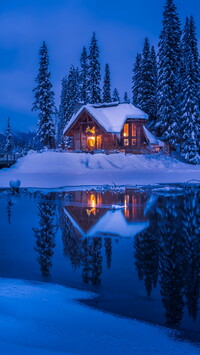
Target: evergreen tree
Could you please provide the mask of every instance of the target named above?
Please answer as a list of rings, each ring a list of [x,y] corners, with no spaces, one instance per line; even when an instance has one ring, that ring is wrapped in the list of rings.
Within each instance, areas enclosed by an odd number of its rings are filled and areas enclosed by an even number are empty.
[[[179,131],[180,122],[179,121],[179,80],[180,58],[180,38],[181,34],[180,27],[180,22],[177,14],[177,10],[173,0],[166,0],[163,16],[163,26],[160,37],[158,56],[158,120],[157,125],[159,134],[163,136],[169,144],[173,145],[177,142]]]
[[[128,98],[128,94],[126,91],[124,94],[124,103],[130,103],[130,99]]]
[[[199,86],[200,80],[198,47],[196,35],[196,29],[193,17],[189,19],[187,18],[183,32],[182,41],[182,48],[181,86],[182,91],[181,100],[181,117],[182,121],[181,126],[181,135],[182,139],[181,146],[181,154],[188,162],[196,164],[200,163],[199,146],[199,136],[198,138],[200,128],[199,121],[199,116],[200,112],[199,107]]]
[[[62,81],[61,101],[60,105],[59,110],[60,129],[59,130],[61,134],[61,142],[64,144],[63,142],[64,138],[62,133],[67,124],[71,118],[74,112],[76,103],[79,101],[79,95],[80,91],[79,82],[79,73],[78,69],[73,66],[71,66],[68,76],[65,76]]]
[[[144,45],[140,67],[140,76],[139,99],[139,107],[145,112],[149,115],[150,123],[155,120],[156,114],[156,108],[157,104],[156,102],[157,80],[157,70],[156,57],[154,47],[150,48],[149,40],[146,37]]]
[[[132,87],[133,101],[133,105],[134,105],[139,108],[140,106],[140,96],[141,78],[141,61],[142,59],[141,54],[137,54],[135,62],[133,69],[133,75],[132,82],[133,86]]]
[[[151,85],[152,90],[151,101],[151,106],[149,111],[150,125],[152,121],[152,124],[155,125],[157,118],[157,96],[158,80],[158,76],[157,57],[156,52],[154,46],[152,46],[151,49],[150,53],[151,67],[151,81],[152,87]]]
[[[104,82],[103,87],[103,102],[107,103],[111,102],[111,86],[110,71],[108,63],[107,65],[106,63],[105,68]]]
[[[6,154],[10,154],[12,151],[13,146],[13,142],[11,130],[10,123],[10,119],[8,118],[6,133],[6,139],[5,146],[4,150]]]
[[[36,78],[37,87],[33,90],[35,94],[35,100],[33,104],[33,110],[38,112],[38,122],[37,133],[42,144],[46,147],[50,148],[50,149],[55,147],[55,127],[53,118],[55,113],[54,94],[52,90],[52,85],[50,80],[49,63],[49,59],[47,46],[44,41],[39,51],[40,60],[38,74]]]
[[[118,90],[115,88],[113,92],[112,99],[113,102],[120,102],[120,98]]]
[[[97,44],[96,36],[94,32],[91,40],[89,56],[89,64],[88,79],[89,97],[89,101],[91,104],[94,103],[100,103],[101,101],[101,95],[100,82],[101,78],[100,71],[99,54],[99,50]]]
[[[80,73],[80,101],[87,105],[88,101],[88,57],[86,48],[84,45],[80,60],[80,68],[81,66]]]

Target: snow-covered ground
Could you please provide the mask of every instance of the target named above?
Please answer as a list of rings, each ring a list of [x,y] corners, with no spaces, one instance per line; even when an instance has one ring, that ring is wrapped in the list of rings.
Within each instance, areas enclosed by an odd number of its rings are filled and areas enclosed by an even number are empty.
[[[139,355],[153,355],[157,354],[168,355],[188,355],[199,354],[200,350],[197,346],[184,342],[180,342],[173,339],[167,329],[146,324],[138,321],[122,318],[89,308],[77,302],[77,299],[84,299],[93,296],[85,292],[67,288],[62,286],[17,280],[4,279],[0,279],[0,344],[1,354],[40,355],[63,354],[67,355],[71,354],[88,355],[109,355],[113,354],[128,355],[132,354]]]
[[[146,185],[160,183],[171,183],[186,182],[192,179],[200,180],[200,166],[189,165],[172,158],[165,156],[159,156],[125,155],[121,153],[108,155],[104,154],[67,153],[51,152],[44,152],[42,153],[30,153],[26,156],[19,159],[15,165],[9,169],[0,170],[0,187],[8,187],[10,180],[15,180],[20,179],[22,187],[41,187],[53,188],[67,186],[112,184],[121,185],[132,185],[141,184]]]

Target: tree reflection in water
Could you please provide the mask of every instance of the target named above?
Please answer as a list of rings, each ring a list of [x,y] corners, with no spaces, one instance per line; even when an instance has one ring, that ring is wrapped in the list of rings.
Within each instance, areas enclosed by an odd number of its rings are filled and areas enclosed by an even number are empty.
[[[158,202],[149,215],[150,221],[149,228],[135,237],[134,247],[135,253],[135,263],[138,273],[139,279],[144,280],[148,296],[152,290],[152,284],[155,288],[157,276],[160,284],[160,290],[165,311],[166,324],[171,327],[177,327],[181,322],[185,305],[187,306],[189,314],[194,320],[197,318],[198,308],[198,302],[200,294],[200,197],[200,193],[199,189],[188,188],[186,192],[183,196],[173,196],[165,197],[163,202],[163,196]]]
[[[52,204],[45,200],[45,196],[42,197],[43,201],[38,202],[39,228],[33,228],[34,233],[36,238],[36,245],[35,249],[39,255],[37,259],[39,263],[42,276],[45,277],[50,277],[50,270],[52,266],[52,258],[54,253],[53,249],[55,248],[55,234],[57,227],[55,224],[55,216],[56,208],[55,204]]]
[[[59,210],[59,223],[61,228],[64,254],[71,264],[73,269],[81,269],[82,280],[85,284],[100,285],[103,269],[103,263],[112,270],[112,240],[115,236],[108,233],[97,233],[96,225],[106,217],[113,203],[122,204],[126,198],[126,210],[119,212],[127,225],[129,230],[133,229],[134,245],[134,260],[139,279],[144,282],[148,297],[152,294],[153,289],[159,286],[161,297],[165,312],[166,324],[171,327],[179,327],[186,306],[190,317],[196,320],[198,313],[198,305],[200,294],[200,192],[198,188],[189,188],[181,195],[158,196],[157,202],[151,205],[147,213],[145,208],[149,195],[141,194],[132,192],[120,193],[119,196],[110,192],[108,194],[79,192],[71,193],[66,206],[65,194],[61,196]],[[52,201],[56,197],[48,195],[48,199],[42,195],[38,204],[39,228],[33,228],[36,238],[36,250],[39,254],[38,259],[43,276],[49,276],[52,263],[53,250],[55,246],[55,206],[48,201],[49,197]],[[136,234],[135,229],[139,224],[141,232]],[[124,232],[119,226],[119,234],[123,236]],[[106,197],[110,202],[106,208]],[[89,198],[90,206],[86,205]],[[120,253],[120,245],[117,252]],[[104,225],[100,223],[98,227]]]

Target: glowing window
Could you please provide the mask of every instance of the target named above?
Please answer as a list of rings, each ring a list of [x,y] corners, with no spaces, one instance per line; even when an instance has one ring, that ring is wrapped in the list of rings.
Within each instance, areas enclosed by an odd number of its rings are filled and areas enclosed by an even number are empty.
[[[132,140],[132,144],[133,146],[136,145],[136,138],[133,138]]]
[[[127,122],[124,126],[124,134],[123,132],[124,137],[128,137],[129,135],[129,126]]]
[[[124,146],[128,146],[129,144],[129,139],[124,139]]]
[[[135,137],[136,137],[136,124],[132,123],[132,136]]]

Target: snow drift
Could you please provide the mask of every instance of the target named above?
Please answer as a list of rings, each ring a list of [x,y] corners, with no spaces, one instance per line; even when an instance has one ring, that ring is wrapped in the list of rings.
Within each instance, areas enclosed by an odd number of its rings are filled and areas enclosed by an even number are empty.
[[[141,322],[129,319],[121,318],[89,308],[78,303],[77,299],[85,299],[93,296],[86,292],[67,288],[62,286],[17,280],[0,279],[0,298],[1,302],[0,317],[0,346],[2,354],[14,354],[18,353],[21,355],[54,354],[109,355],[113,354],[118,355],[132,354],[141,355],[153,355],[157,354],[168,355],[186,355],[199,354],[199,348],[187,343],[178,342],[169,337],[170,332],[166,329],[149,325]]]
[[[200,166],[195,166],[178,161],[167,156],[161,156],[125,155],[122,153],[108,155],[104,154],[66,153],[48,151],[43,153],[30,152],[27,156],[20,158],[14,166],[8,169],[4,169],[0,171],[0,187],[8,187],[10,180],[20,179],[22,187],[54,187],[109,184],[126,185],[165,183],[171,183],[186,182],[191,179],[195,179],[200,180]]]

